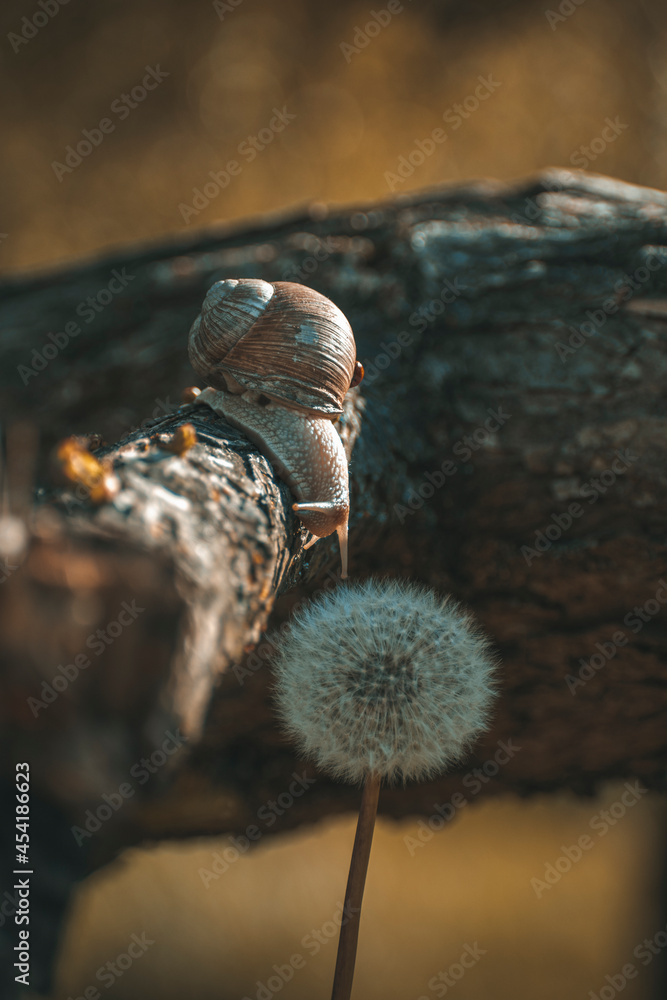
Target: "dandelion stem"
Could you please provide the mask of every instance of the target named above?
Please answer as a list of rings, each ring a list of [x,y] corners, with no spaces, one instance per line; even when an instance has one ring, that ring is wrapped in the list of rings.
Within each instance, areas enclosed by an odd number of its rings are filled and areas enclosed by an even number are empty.
[[[381,781],[381,776],[370,773],[364,784],[346,891],[332,994],[332,1000],[349,1000],[351,994],[357,947],[362,900],[371,848]]]

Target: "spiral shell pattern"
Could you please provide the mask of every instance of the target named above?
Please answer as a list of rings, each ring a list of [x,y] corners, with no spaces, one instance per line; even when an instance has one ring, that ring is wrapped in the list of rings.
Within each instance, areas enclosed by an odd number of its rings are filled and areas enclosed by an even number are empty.
[[[191,364],[208,383],[218,389],[230,389],[229,376],[243,388],[258,391],[287,405],[333,417],[342,412],[343,400],[355,373],[356,347],[351,327],[343,313],[329,299],[310,288],[291,282],[270,283],[260,279],[225,279],[214,284],[208,292],[199,315],[191,328],[188,347]]]

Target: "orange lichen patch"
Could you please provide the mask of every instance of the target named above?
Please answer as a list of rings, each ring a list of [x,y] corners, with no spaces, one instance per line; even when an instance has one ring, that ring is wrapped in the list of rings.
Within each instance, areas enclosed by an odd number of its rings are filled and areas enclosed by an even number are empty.
[[[55,451],[60,474],[70,483],[85,490],[91,502],[97,504],[108,502],[118,493],[120,485],[110,462],[105,460],[101,462],[89,451],[83,439],[72,436],[61,442]]]
[[[182,394],[182,401],[185,403],[191,403],[195,401],[197,397],[201,394],[201,390],[196,386],[190,386],[183,389]]]
[[[184,455],[197,441],[197,435],[194,425],[190,423],[186,423],[179,426],[172,436],[171,440],[161,446],[166,450],[178,455]]]

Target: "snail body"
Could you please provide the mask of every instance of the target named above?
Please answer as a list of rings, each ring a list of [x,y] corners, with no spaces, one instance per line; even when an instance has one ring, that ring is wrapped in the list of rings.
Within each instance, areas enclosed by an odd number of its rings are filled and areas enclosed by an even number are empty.
[[[210,406],[248,436],[270,460],[297,500],[292,507],[306,528],[315,536],[306,547],[336,530],[339,538],[343,578],[347,576],[347,529],[349,513],[348,461],[333,422],[340,415],[346,390],[359,381],[363,370],[357,361],[353,333],[343,313],[325,297],[304,286],[287,282],[270,283],[257,279],[229,279],[213,285],[190,332],[189,355],[194,369],[210,383],[195,401]]]

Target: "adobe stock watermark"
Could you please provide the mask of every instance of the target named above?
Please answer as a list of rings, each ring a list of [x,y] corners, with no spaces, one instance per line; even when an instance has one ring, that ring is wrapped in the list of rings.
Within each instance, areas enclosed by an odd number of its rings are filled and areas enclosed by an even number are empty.
[[[416,837],[406,834],[403,839],[409,854],[412,858],[417,851],[431,841],[437,832],[453,819],[457,812],[468,804],[471,798],[475,797],[492,778],[496,776],[502,767],[509,763],[522,748],[513,744],[511,737],[507,742],[499,741],[494,756],[480,766],[466,773],[462,780],[462,784],[469,792],[469,797],[461,792],[455,792],[447,803],[434,805],[434,812],[426,821],[418,820]]]
[[[583,658],[579,660],[580,668],[576,675],[567,674],[565,680],[569,690],[573,696],[591,680],[610,660],[614,658],[619,649],[628,644],[629,636],[625,631],[619,629],[613,633],[609,640],[595,643],[595,647],[598,651],[587,661]],[[640,632],[644,625],[657,615],[667,603],[667,581],[661,578],[659,582],[659,586],[653,598],[648,599],[643,605],[635,607],[624,616],[623,623],[634,634]]]
[[[626,782],[621,796],[606,809],[602,809],[593,816],[588,825],[590,830],[597,835],[597,840],[588,833],[581,834],[574,844],[561,846],[562,854],[553,862],[546,862],[542,878],[534,877],[529,880],[537,898],[541,899],[545,893],[559,883],[562,877],[570,871],[575,864],[618,824],[621,819],[648,793],[636,780],[633,784]]]
[[[254,135],[248,135],[237,147],[237,153],[246,162],[242,163],[235,159],[230,159],[222,170],[208,172],[208,179],[201,188],[193,188],[193,198],[191,204],[180,203],[178,207],[183,221],[187,224],[207,208],[213,199],[229,186],[232,178],[240,175],[245,165],[252,163],[260,153],[268,147],[274,140],[297,116],[287,111],[287,106],[283,104],[282,108],[273,107],[273,116],[265,127],[261,129]]]
[[[39,698],[30,695],[26,701],[36,719],[40,712],[56,701],[59,696],[77,679],[82,671],[90,667],[92,661],[85,653],[78,653],[70,663],[60,664],[50,682],[43,681]],[[104,629],[97,629],[86,638],[86,647],[98,657],[130,626],[145,609],[137,606],[134,600],[122,602],[117,618],[108,623]]]
[[[633,962],[627,962],[618,973],[605,975],[605,983],[597,991],[589,990],[588,1000],[612,1000],[625,989],[629,981],[636,978],[641,970]],[[660,955],[667,946],[667,927],[658,930],[651,938],[646,938],[633,949],[633,956],[645,967],[651,964],[656,956]]]
[[[344,237],[328,235],[320,238],[311,236],[313,247],[312,252],[302,259],[298,265],[292,264],[287,267],[281,276],[281,280],[302,283],[308,283],[321,264],[328,260],[332,254],[361,254],[368,241],[362,237]]]
[[[441,287],[439,297],[424,303],[411,313],[408,319],[408,325],[413,328],[414,332],[402,330],[392,341],[381,341],[381,351],[376,354],[372,361],[364,359],[364,382],[366,386],[372,385],[389,366],[402,355],[404,349],[414,343],[415,334],[421,334],[445,312],[446,306],[455,302],[457,298],[465,292],[466,288],[461,285],[456,277],[452,280],[445,279]]]
[[[415,170],[422,166],[426,159],[435,153],[437,148],[448,140],[448,135],[445,129],[438,127],[423,139],[416,139],[412,149],[398,158],[396,170],[384,172],[384,178],[391,192],[395,192],[397,187],[402,184],[414,174]],[[502,84],[494,79],[491,73],[487,77],[478,76],[479,82],[473,93],[466,96],[462,102],[454,104],[443,112],[442,119],[455,132]]]
[[[380,345],[382,350],[375,355],[372,361],[364,359],[364,382],[366,387],[373,384],[383,372],[387,370],[393,362],[401,356],[405,348],[411,346],[414,342],[414,334],[408,331],[402,331],[390,342],[382,341]]]
[[[161,419],[174,413],[186,404],[179,402],[173,403],[168,395],[165,401],[158,397],[154,399],[155,406],[151,413],[151,415],[143,419],[140,423],[129,428],[124,434],[129,434],[139,430],[145,429]]]
[[[217,881],[224,873],[250,849],[251,844],[260,840],[266,831],[255,824],[251,824],[246,827],[243,835],[227,837],[230,846],[212,853],[212,862],[210,867],[200,867],[197,872],[205,888],[208,889],[213,881]],[[274,825],[278,817],[283,815],[316,781],[304,772],[300,775],[294,772],[292,776],[293,780],[285,791],[279,794],[275,800],[270,800],[258,809],[256,815],[261,824],[267,829]]]
[[[275,651],[275,644],[278,639],[284,639],[290,632],[290,623],[286,620],[277,628],[245,658],[244,662],[234,664],[233,673],[240,686],[244,684],[247,678],[251,677],[260,669],[270,662]],[[341,581],[340,570],[336,572],[330,569],[325,574],[325,584],[308,595],[308,601],[313,601],[318,596],[340,585]],[[302,602],[301,602],[291,611],[293,616]]]
[[[405,7],[401,0],[389,0],[386,6],[379,11],[369,10],[370,19],[364,26],[355,26],[352,43],[341,42],[339,47],[347,63],[351,63],[353,55],[361,53],[380,32],[390,24],[394,16],[404,11]]]
[[[335,250],[336,239],[332,237],[324,237],[310,255],[302,260],[299,267],[292,265],[282,275],[281,280],[301,283],[305,283],[315,272],[321,263],[325,262]]]
[[[465,944],[458,961],[451,964],[446,971],[440,971],[428,981],[427,985],[430,992],[437,998],[445,997],[448,993],[464,976],[468,970],[472,969],[487,952],[475,941],[473,945]],[[422,995],[416,1000],[431,1000],[430,996]]]
[[[10,563],[8,556],[0,556],[0,584],[7,583],[7,581],[10,577],[19,567],[20,563]]]
[[[7,38],[14,52],[18,53],[23,46],[28,44],[59,12],[61,7],[68,4],[71,0],[38,0],[35,11],[29,16],[24,16],[21,20],[20,33],[9,32]]]
[[[584,509],[581,504],[574,502],[569,504],[566,512],[550,514],[552,523],[535,532],[535,538],[532,546],[522,545],[520,551],[528,566],[552,547],[572,525],[574,521],[583,515]],[[639,460],[639,456],[634,454],[627,448],[622,450],[617,450],[611,466],[599,475],[581,486],[579,490],[579,497],[588,497],[588,504],[592,505],[616,483],[619,477],[625,474],[633,463]]]
[[[535,223],[540,217],[542,213],[542,209],[539,204],[538,198],[559,193],[567,188],[574,175],[569,175],[566,180],[560,181],[555,178],[550,178],[549,182],[550,186],[549,190],[543,191],[537,196],[530,196],[525,198],[523,210],[519,213],[514,213],[510,216],[510,220],[514,223],[520,225],[530,225]]]
[[[612,121],[608,116],[605,120],[605,125],[598,136],[589,141],[588,145],[582,145],[570,155],[570,162],[574,167],[585,169],[601,155],[605,152],[609,145],[615,142],[622,133],[630,126],[621,122],[617,115]]]
[[[347,924],[352,917],[360,912],[359,908],[355,907],[348,903],[338,902],[336,909],[330,919],[324,922],[320,928],[312,928],[301,940],[301,947],[307,951],[309,957],[314,957],[330,941],[338,937],[341,927]],[[265,982],[261,980],[256,981],[256,989],[252,997],[245,995],[241,1000],[270,1000],[283,989],[284,985],[292,980],[295,972],[305,967],[307,958],[300,952],[295,952],[283,965],[273,964],[272,969],[273,973]]]
[[[31,352],[31,363],[18,365],[17,371],[24,386],[28,384],[31,378],[37,375],[68,346],[71,340],[81,334],[83,328],[78,322],[71,320],[65,324],[61,331],[47,333],[47,341],[40,350],[33,348]],[[94,294],[81,301],[75,308],[75,314],[87,324],[91,323],[128,284],[135,279],[135,275],[127,274],[125,266],[119,271],[113,268],[109,282]]]
[[[603,302],[600,308],[586,311],[589,322],[583,322],[577,327],[568,324],[571,334],[566,344],[559,340],[555,345],[555,350],[563,363],[580,348],[585,342],[599,331],[610,315],[614,314],[645,284],[651,279],[651,274],[663,268],[667,262],[667,257],[659,257],[653,253],[646,256],[645,265],[638,267],[631,275],[625,274],[614,282],[613,288],[616,294]]]
[[[140,936],[137,932],[131,934],[128,944],[125,950],[98,968],[94,979],[108,990],[130,969],[134,962],[141,958],[155,942],[147,937],[145,930]],[[66,1000],[100,1000],[102,994],[95,984],[91,984],[80,994],[74,997],[70,995]]]
[[[439,467],[430,472],[425,472],[423,479],[419,486],[410,488],[410,492],[405,501],[407,505],[396,503],[392,509],[402,525],[407,517],[417,512],[434,496],[435,492],[444,486],[448,478],[455,475],[461,467],[449,458],[445,458]],[[464,465],[468,463],[475,452],[491,443],[496,432],[501,429],[510,418],[511,414],[505,413],[500,405],[496,410],[487,409],[488,416],[484,422],[470,434],[465,435],[453,445],[452,452]]]
[[[544,12],[548,23],[552,31],[555,31],[558,24],[567,21],[587,0],[562,0],[557,11],[549,9]]]
[[[456,276],[452,281],[445,279],[441,288],[439,297],[421,305],[408,317],[408,325],[414,328],[416,333],[420,334],[433,324],[437,318],[445,312],[445,306],[453,304],[467,289],[459,284],[459,280]]]
[[[415,334],[420,335],[446,311],[446,306],[452,304],[467,291],[467,287],[461,285],[458,278],[443,280],[438,297],[422,304],[409,315],[407,323],[413,330],[402,330],[391,341],[382,341],[380,345],[382,349],[371,359],[362,358],[365,371],[364,386],[372,385],[402,354],[405,348],[413,345],[415,341]],[[283,274],[281,280],[303,282],[315,272],[320,263],[324,262],[336,249],[336,237],[326,237],[321,241],[321,245],[314,250],[312,255],[302,261],[300,267],[290,266]]]
[[[148,756],[140,758],[129,770],[129,776],[135,780],[120,783],[117,790],[102,794],[102,802],[94,809],[87,809],[85,815],[84,827],[76,825],[70,828],[75,841],[79,847],[101,829],[102,825],[118,812],[127,800],[135,796],[137,788],[146,784],[188,740],[177,728],[175,733],[170,730],[165,731],[165,737],[160,746]]]
[[[0,585],[7,581],[14,572],[19,569],[19,564],[12,564],[6,556],[0,556]]]
[[[20,900],[18,890],[12,895],[9,891],[5,890],[0,905],[0,928],[2,928],[8,919],[12,918],[17,914]]]
[[[220,21],[224,21],[225,15],[234,12],[245,0],[214,0],[212,5]]]
[[[82,139],[78,140],[76,147],[69,145],[65,148],[64,164],[56,160],[51,162],[51,167],[60,184],[65,174],[70,174],[97,148],[101,145],[106,136],[114,132],[117,124],[112,118],[106,116],[98,122],[96,127],[81,130]],[[110,111],[120,121],[124,120],[145,100],[149,93],[157,88],[170,74],[160,69],[159,63],[155,67],[145,66],[146,73],[141,82],[133,87],[129,94],[124,92],[111,103]]]

